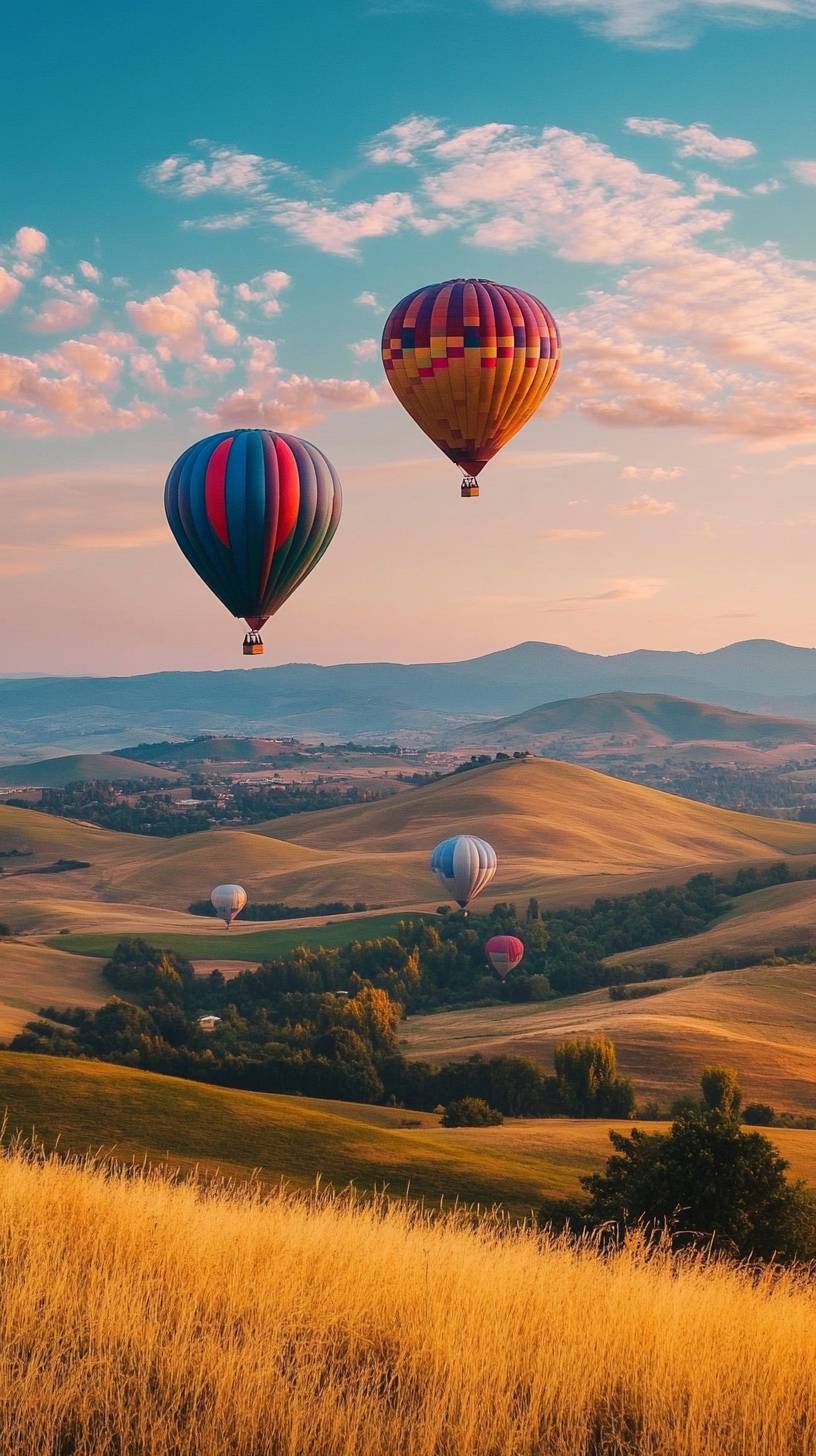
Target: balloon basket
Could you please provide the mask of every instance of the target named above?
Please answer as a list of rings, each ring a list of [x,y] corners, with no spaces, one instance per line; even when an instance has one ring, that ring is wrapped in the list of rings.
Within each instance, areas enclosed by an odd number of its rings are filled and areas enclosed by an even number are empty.
[[[475,498],[479,496],[479,486],[475,478],[467,476],[462,479],[461,492],[462,498]]]
[[[257,632],[253,631],[246,635],[243,642],[243,655],[248,656],[264,655],[264,646],[261,637]]]

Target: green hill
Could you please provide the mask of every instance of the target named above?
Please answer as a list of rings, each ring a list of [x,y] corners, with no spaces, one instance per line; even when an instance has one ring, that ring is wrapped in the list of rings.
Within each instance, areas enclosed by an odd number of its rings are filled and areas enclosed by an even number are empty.
[[[514,748],[544,746],[565,737],[582,742],[612,740],[645,749],[692,742],[735,742],[769,750],[782,745],[816,745],[816,723],[802,720],[751,714],[669,695],[651,693],[611,692],[547,703],[513,716],[468,725],[459,731],[456,739],[467,744],[481,742]]]
[[[77,754],[0,767],[0,785],[45,788],[58,788],[74,782],[112,782],[142,779],[177,781],[177,775],[167,769],[140,762],[115,754]]]
[[[49,1147],[57,1143],[68,1151],[111,1150],[120,1158],[141,1158],[243,1178],[256,1174],[269,1183],[283,1179],[299,1185],[311,1185],[317,1177],[341,1187],[353,1181],[362,1188],[384,1187],[432,1201],[457,1199],[489,1206],[500,1202],[523,1214],[546,1199],[576,1196],[581,1175],[597,1167],[608,1152],[608,1121],[534,1120],[485,1129],[443,1129],[434,1115],[380,1107],[229,1090],[95,1062],[0,1052],[0,1108],[7,1108],[9,1133],[35,1131]],[[771,1134],[797,1174],[816,1183],[816,1133],[779,1130]]]
[[[185,765],[203,762],[240,762],[263,761],[280,752],[286,747],[279,739],[251,737],[219,736],[208,736],[176,743],[168,741],[141,744],[134,747],[117,750],[114,756],[144,763]]]

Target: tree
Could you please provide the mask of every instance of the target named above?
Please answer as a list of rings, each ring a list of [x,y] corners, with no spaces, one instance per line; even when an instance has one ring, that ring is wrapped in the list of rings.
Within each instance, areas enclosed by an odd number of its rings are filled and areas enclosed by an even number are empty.
[[[479,1126],[491,1126],[503,1124],[503,1114],[490,1106],[484,1099],[473,1097],[465,1097],[448,1103],[440,1122],[446,1127]]]
[[[627,1136],[612,1131],[609,1136],[615,1150],[603,1172],[581,1180],[590,1197],[587,1217],[595,1225],[612,1222],[623,1228],[641,1222],[711,1237],[715,1244],[743,1256],[790,1259],[816,1257],[816,1202],[804,1184],[787,1182],[787,1163],[763,1134],[742,1132],[736,1117],[715,1106],[706,1105],[682,1112],[668,1134],[647,1134],[637,1129]],[[740,1092],[734,1077],[734,1086],[726,1085],[734,1107],[733,1091]]]
[[[630,1116],[634,1106],[634,1092],[630,1080],[618,1077],[615,1046],[605,1036],[563,1042],[556,1046],[554,1055],[556,1076],[563,1105],[570,1114],[580,1116],[605,1115],[624,1117]]]
[[[742,1095],[736,1073],[731,1069],[724,1067],[710,1066],[704,1069],[701,1078],[701,1087],[705,1106],[710,1110],[722,1113],[724,1117],[737,1121],[742,1103]]]

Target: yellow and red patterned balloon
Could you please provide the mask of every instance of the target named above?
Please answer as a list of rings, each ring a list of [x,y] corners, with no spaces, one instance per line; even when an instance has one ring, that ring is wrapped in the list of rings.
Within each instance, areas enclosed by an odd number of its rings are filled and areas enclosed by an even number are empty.
[[[458,279],[424,287],[405,297],[393,309],[384,327],[381,354],[388,381],[401,404],[430,439],[465,473],[462,495],[479,495],[476,478],[487,463],[536,413],[556,378],[560,360],[560,339],[557,324],[547,308],[535,297],[521,289],[480,279]]]

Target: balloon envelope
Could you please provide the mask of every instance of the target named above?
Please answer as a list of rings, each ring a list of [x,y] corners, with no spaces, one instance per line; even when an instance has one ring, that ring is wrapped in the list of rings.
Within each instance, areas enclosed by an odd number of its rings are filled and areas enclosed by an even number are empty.
[[[525,953],[525,947],[522,941],[516,936],[501,934],[490,938],[485,944],[485,952],[493,968],[502,980],[522,961]]]
[[[262,429],[240,429],[210,436],[191,446],[174,464],[165,486],[165,510],[174,538],[198,575],[234,616],[245,618],[252,629],[258,629],[275,613],[320,560],[336,531],[342,508],[341,486],[333,466],[317,447],[297,437]]]
[[[431,868],[450,896],[463,908],[483,890],[494,877],[497,867],[496,853],[490,844],[477,836],[462,834],[445,839],[436,846],[431,857]]]
[[[211,894],[211,902],[217,913],[224,921],[228,928],[247,903],[247,893],[240,885],[232,884],[224,884],[214,888]]]
[[[556,378],[560,360],[560,336],[554,319],[542,302],[521,289],[480,279],[458,279],[424,287],[403,298],[390,313],[382,337],[382,356],[387,379],[401,404],[430,439],[469,476],[475,478],[497,451],[536,413]]]

